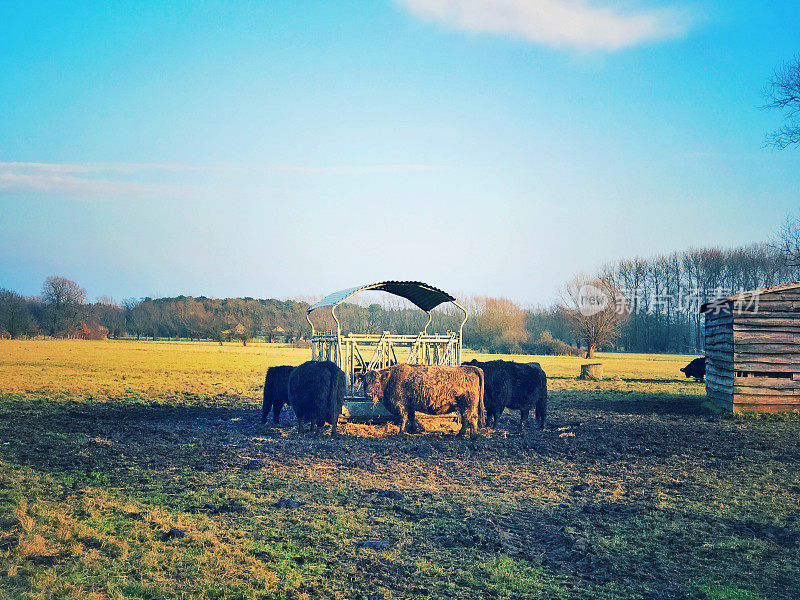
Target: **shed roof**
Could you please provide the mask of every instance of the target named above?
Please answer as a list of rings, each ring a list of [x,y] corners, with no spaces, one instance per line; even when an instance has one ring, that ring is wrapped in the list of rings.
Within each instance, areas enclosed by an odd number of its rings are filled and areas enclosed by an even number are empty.
[[[749,300],[756,296],[761,296],[767,294],[797,289],[800,288],[800,281],[788,283],[741,292],[727,297],[714,300],[704,303],[700,308],[700,313],[705,313],[713,310],[717,311],[720,307],[729,303],[738,302]]]
[[[330,294],[309,308],[307,312],[309,313],[318,308],[330,306],[335,307],[357,293],[368,290],[383,291],[405,298],[421,309],[427,312],[445,302],[455,301],[455,297],[440,289],[425,283],[416,281],[385,281],[377,283],[349,288]]]

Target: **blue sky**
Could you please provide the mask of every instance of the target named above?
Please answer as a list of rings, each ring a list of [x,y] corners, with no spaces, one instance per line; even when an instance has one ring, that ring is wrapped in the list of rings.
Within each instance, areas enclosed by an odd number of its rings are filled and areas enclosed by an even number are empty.
[[[358,2],[19,3],[0,2],[0,286],[35,295],[47,275],[67,275],[95,296],[193,295],[275,297],[320,295],[349,286],[391,278],[420,279],[456,293],[509,297],[525,304],[551,301],[564,280],[615,259],[702,246],[731,246],[767,240],[790,212],[800,210],[800,149],[763,149],[764,135],[781,125],[780,114],[763,110],[762,89],[774,69],[800,53],[800,9],[796,1],[667,3],[641,0],[417,0]]]

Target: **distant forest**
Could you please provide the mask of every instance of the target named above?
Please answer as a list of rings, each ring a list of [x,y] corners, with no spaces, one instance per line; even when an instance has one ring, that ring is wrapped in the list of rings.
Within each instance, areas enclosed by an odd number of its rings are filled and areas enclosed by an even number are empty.
[[[305,316],[309,303],[301,300],[190,297],[129,299],[119,303],[105,297],[88,303],[79,284],[61,277],[48,277],[39,296],[29,298],[7,289],[0,290],[0,337],[21,338],[41,336],[91,338],[179,339],[247,342],[254,339],[301,344],[312,333]],[[624,310],[630,313],[616,342],[602,349],[637,352],[671,352],[694,353],[702,350],[702,318],[697,309],[706,301],[742,291],[800,279],[800,267],[786,265],[783,253],[769,246],[757,245],[735,249],[699,249],[648,258],[625,259],[606,266],[597,275],[611,281],[625,298]],[[501,353],[578,354],[582,341],[573,329],[561,301],[546,307],[522,307],[507,299],[476,296],[460,299],[471,315],[464,328],[464,345],[475,350]],[[426,314],[410,305],[390,299],[381,304],[345,304],[337,310],[344,331],[371,333],[417,333],[426,324]],[[429,331],[458,330],[461,313],[447,306],[436,310]],[[312,315],[317,329],[335,328],[328,311],[324,308]]]

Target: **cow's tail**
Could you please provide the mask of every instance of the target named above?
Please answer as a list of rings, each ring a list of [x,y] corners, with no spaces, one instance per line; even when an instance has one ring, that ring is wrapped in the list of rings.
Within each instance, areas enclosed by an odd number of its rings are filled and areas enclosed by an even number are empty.
[[[265,377],[263,393],[262,408],[262,413],[261,422],[266,423],[268,419],[268,413],[271,408],[271,401],[269,407],[267,406],[268,388],[267,384],[269,379],[269,368]]]
[[[331,421],[332,431],[335,432],[342,407],[341,403],[346,392],[346,384],[345,377],[338,367],[331,367],[332,380],[329,389],[328,407],[336,414],[331,414]]]
[[[542,376],[543,383],[541,392],[539,396],[539,401],[536,406],[536,416],[540,429],[544,429],[546,424],[546,418],[548,398],[547,383],[547,379],[546,374]]]
[[[479,408],[478,406],[479,414],[479,427],[483,429],[486,425],[486,417],[484,399],[484,371],[480,368],[476,368],[479,375],[479,380],[480,384],[479,389]]]

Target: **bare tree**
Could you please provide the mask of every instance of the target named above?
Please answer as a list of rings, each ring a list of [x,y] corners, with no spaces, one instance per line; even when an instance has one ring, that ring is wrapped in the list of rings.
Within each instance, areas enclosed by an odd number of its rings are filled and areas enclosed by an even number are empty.
[[[504,298],[474,297],[472,304],[472,317],[464,334],[468,344],[473,347],[490,352],[510,353],[521,352],[522,345],[528,341],[528,333],[525,328],[525,312],[511,300]]]
[[[587,358],[593,358],[594,353],[599,346],[612,343],[619,337],[623,325],[628,317],[624,299],[612,281],[606,278],[590,278],[583,276],[578,276],[567,284],[562,294],[562,308],[576,336],[585,341],[587,348]]]
[[[766,102],[763,108],[775,108],[784,113],[784,122],[781,128],[767,135],[766,145],[781,149],[800,143],[800,55],[784,64],[773,73],[764,91]],[[778,246],[786,260],[786,266],[793,267],[800,266],[800,218],[793,218],[789,217],[778,233]]]
[[[782,127],[768,135],[766,139],[766,145],[781,149],[800,142],[800,56],[787,62],[775,71],[764,90],[764,94],[766,101],[764,108],[774,108],[783,112],[785,121]]]
[[[778,248],[784,256],[786,265],[790,267],[800,267],[800,217],[788,217],[778,233]]]
[[[85,291],[74,282],[63,277],[55,276],[46,277],[42,290],[42,297],[45,303],[58,306],[66,304],[82,304],[85,298]]]
[[[50,331],[51,335],[61,335],[67,332],[69,328],[77,326],[79,314],[85,298],[85,291],[74,282],[63,277],[55,276],[46,277],[42,290],[42,300],[49,310]]]

